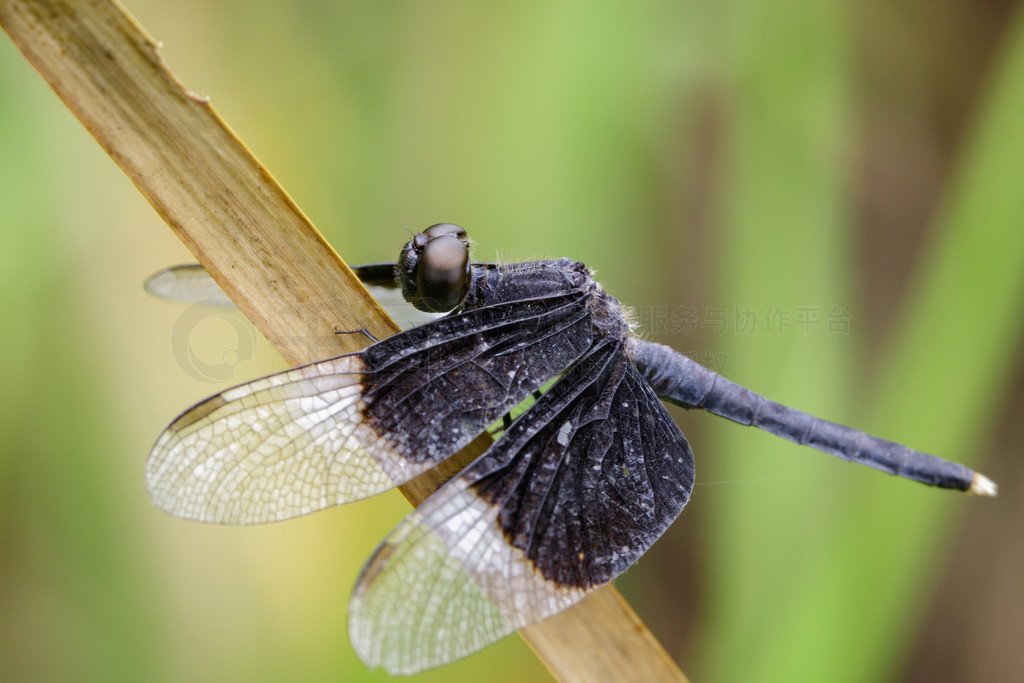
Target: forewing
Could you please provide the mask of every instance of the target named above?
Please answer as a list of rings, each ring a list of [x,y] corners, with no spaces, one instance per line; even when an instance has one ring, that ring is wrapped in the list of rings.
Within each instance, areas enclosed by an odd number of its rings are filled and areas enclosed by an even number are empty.
[[[151,452],[145,473],[153,502],[172,514],[202,521],[243,524],[281,520],[373,495],[405,482],[456,452],[532,391],[573,362],[588,346],[590,331],[586,308],[579,305],[580,292],[573,291],[526,302],[510,302],[443,318],[377,343],[361,352],[319,362],[232,388],[189,409],[165,430]]]
[[[145,290],[151,295],[162,300],[187,304],[199,304],[209,307],[231,309],[237,308],[233,302],[200,264],[186,264],[166,268],[150,276],[144,283]],[[375,263],[351,267],[374,298],[403,330],[437,319],[442,314],[420,311],[414,308],[403,299],[394,279],[394,263]]]
[[[186,264],[167,268],[155,273],[145,281],[144,288],[150,295],[163,300],[188,304],[201,303],[207,306],[219,308],[235,308],[234,304],[226,294],[203,267],[198,264]]]
[[[350,636],[357,652],[370,666],[383,665],[390,673],[411,673],[450,662],[488,645],[515,630],[563,610],[624,571],[663,533],[685,504],[693,485],[693,458],[687,442],[617,342],[610,339],[581,359],[479,459],[428,499],[390,534],[362,571],[350,605]]]

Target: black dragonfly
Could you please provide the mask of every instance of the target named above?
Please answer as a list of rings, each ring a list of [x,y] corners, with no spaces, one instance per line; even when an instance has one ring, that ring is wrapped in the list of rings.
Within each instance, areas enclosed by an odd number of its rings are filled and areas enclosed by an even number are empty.
[[[282,520],[374,495],[403,483],[443,461],[493,425],[502,433],[488,450],[440,488],[392,531],[365,565],[349,603],[349,633],[355,650],[368,665],[407,674],[448,663],[574,604],[627,569],[657,540],[685,506],[695,481],[692,449],[659,400],[702,409],[844,459],[930,485],[995,496],[995,484],[971,469],[773,402],[716,374],[670,348],[633,337],[619,303],[600,287],[584,264],[567,259],[507,264],[470,263],[466,232],[451,224],[438,224],[415,236],[402,250],[396,266],[371,265],[356,271],[380,285],[394,278],[406,299],[420,310],[451,313],[352,353],[300,367],[226,390],[186,410],[159,436],[146,465],[146,482],[155,504],[173,515],[208,522],[244,525]],[[513,419],[514,409],[533,395],[537,400]]]

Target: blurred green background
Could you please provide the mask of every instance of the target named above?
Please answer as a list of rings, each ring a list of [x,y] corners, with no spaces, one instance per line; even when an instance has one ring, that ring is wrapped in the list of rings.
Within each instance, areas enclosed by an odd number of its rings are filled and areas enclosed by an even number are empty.
[[[570,256],[592,265],[607,289],[634,308],[648,338],[668,343],[772,398],[977,467],[1002,485],[995,502],[937,491],[848,465],[708,416],[674,411],[697,454],[698,486],[680,521],[618,584],[688,676],[705,681],[1015,681],[1024,676],[1024,543],[1020,532],[1024,390],[1021,337],[1024,312],[1024,19],[1015,2],[679,2],[379,3],[125,0],[128,9],[157,40],[171,69],[192,90],[206,96],[350,263],[393,259],[410,230],[449,220],[468,228],[482,260]],[[192,257],[6,39],[0,43],[0,435],[0,680],[383,680],[355,659],[344,632],[347,595],[366,556],[408,509],[397,493],[279,525],[239,529],[180,522],[151,507],[142,482],[143,461],[158,432],[185,406],[228,385],[284,367],[265,341],[231,367],[230,382],[205,381],[174,359],[188,339],[213,364],[239,345],[230,323],[211,315],[181,331],[187,308],[148,299],[140,286],[147,274]],[[418,679],[516,681],[548,675],[515,636],[473,657]]]

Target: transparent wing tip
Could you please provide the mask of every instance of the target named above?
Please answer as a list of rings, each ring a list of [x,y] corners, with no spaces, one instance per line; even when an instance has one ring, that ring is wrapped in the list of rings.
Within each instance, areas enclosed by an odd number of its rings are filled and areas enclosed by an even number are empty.
[[[989,478],[979,473],[975,472],[970,486],[967,491],[976,495],[994,497],[997,495],[997,485]]]

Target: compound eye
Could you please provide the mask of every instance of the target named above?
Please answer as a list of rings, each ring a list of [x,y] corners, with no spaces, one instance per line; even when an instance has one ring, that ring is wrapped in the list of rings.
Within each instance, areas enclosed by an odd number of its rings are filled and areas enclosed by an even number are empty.
[[[466,231],[458,225],[445,223],[432,225],[422,232],[429,239],[433,239],[444,236],[451,236],[463,241],[468,237]]]
[[[454,309],[466,296],[471,278],[469,255],[469,242],[465,230],[454,224],[435,224],[416,236],[402,249],[396,271],[405,299],[420,311],[443,312]]]
[[[469,256],[465,244],[454,236],[444,235],[430,240],[425,246],[417,270],[416,281],[417,291],[413,305],[422,310],[441,312],[455,308],[464,297],[468,289],[469,277]]]

